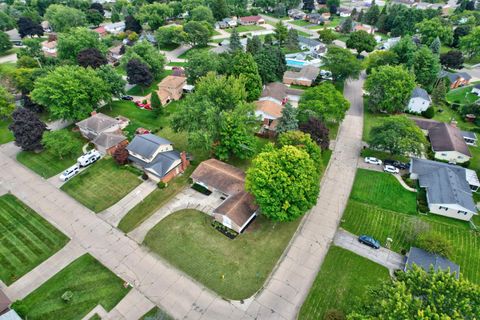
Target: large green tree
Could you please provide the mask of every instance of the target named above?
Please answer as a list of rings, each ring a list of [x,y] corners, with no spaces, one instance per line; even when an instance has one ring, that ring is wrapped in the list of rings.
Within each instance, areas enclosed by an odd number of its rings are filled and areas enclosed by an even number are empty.
[[[385,119],[380,125],[373,127],[370,134],[371,138],[370,142],[370,146],[376,149],[387,151],[394,155],[406,155],[413,154],[419,157],[426,149],[427,141],[421,129],[416,125],[414,121],[404,116],[392,116]]]
[[[53,4],[48,7],[45,13],[45,18],[50,24],[54,31],[59,32],[64,32],[74,27],[86,26],[87,22],[85,14],[80,10],[62,5],[58,4]]]
[[[236,76],[245,78],[245,86],[247,93],[247,101],[253,101],[259,98],[261,94],[262,90],[262,82],[257,65],[255,61],[250,53],[239,52],[234,56],[233,61],[232,74]]]
[[[217,54],[209,51],[195,51],[190,54],[185,67],[185,71],[189,82],[194,84],[198,79],[204,76],[209,72],[214,72],[218,70],[219,66],[219,60]]]
[[[437,17],[434,18],[429,20],[425,20],[417,24],[416,26],[421,36],[421,40],[424,45],[430,46],[433,41],[438,37],[441,41],[443,43],[447,45],[451,44],[453,40],[453,30],[451,26],[447,21]]]
[[[301,216],[316,203],[319,190],[319,175],[314,162],[306,151],[290,145],[286,145],[280,149],[276,149],[270,148],[256,156],[246,174],[246,190],[250,192],[254,195],[256,202],[259,206],[263,215],[273,220],[280,221],[291,221]]]
[[[190,44],[195,47],[207,47],[209,39],[211,35],[211,31],[207,22],[189,21],[184,26],[184,30],[186,33],[186,42]]]
[[[357,51],[357,55],[364,51],[369,52],[373,51],[377,43],[373,35],[366,32],[366,31],[361,30],[351,33],[346,43],[347,48],[355,49]]]
[[[151,44],[147,41],[139,41],[133,47],[127,46],[126,53],[122,56],[121,63],[125,66],[131,59],[137,59],[148,66],[154,77],[157,78],[161,76],[164,70],[165,60],[165,56],[161,53]]]
[[[386,50],[384,51],[376,51],[369,54],[367,59],[366,62],[367,66],[366,70],[367,74],[370,74],[372,70],[381,66],[388,65],[393,65],[397,64],[397,60],[398,58],[395,52],[394,52],[390,50]]]
[[[282,20],[280,20],[276,23],[275,28],[275,37],[280,45],[283,45],[285,42],[287,38],[288,34],[288,30]]]
[[[460,46],[463,51],[467,57],[473,57],[479,55],[480,55],[480,26],[478,26],[473,29],[469,34],[461,38],[460,39]]]
[[[110,65],[103,65],[95,70],[98,77],[103,80],[107,87],[110,94],[110,101],[112,97],[121,98],[125,93],[125,87],[126,83],[127,83],[119,73],[115,71],[114,67]]]
[[[336,80],[344,80],[350,77],[354,78],[358,78],[362,69],[362,64],[349,50],[340,48],[335,46],[330,46],[328,51],[324,58],[324,62],[325,68],[332,72],[333,76]]]
[[[155,37],[160,48],[164,48],[175,47],[179,45],[185,41],[186,34],[185,33],[182,26],[178,25],[168,25],[159,28],[155,33]]]
[[[61,66],[52,71],[45,76],[36,80],[34,89],[31,94],[33,101],[49,109],[51,117],[55,119],[76,120],[85,118],[97,107],[100,101],[110,99],[110,93],[107,84],[99,77],[93,69],[74,66]]]
[[[345,114],[348,109],[350,104],[336,88],[330,82],[325,82],[317,86],[310,88],[304,92],[300,99],[299,105],[300,115],[300,120],[305,121],[311,116],[317,117],[327,122],[340,122],[345,116]]]
[[[14,110],[15,107],[14,103],[14,99],[12,95],[2,86],[0,86],[0,119],[2,119],[9,118]]]
[[[323,166],[321,155],[321,150],[317,143],[311,139],[310,134],[297,130],[291,130],[293,131],[282,132],[278,137],[277,142],[277,146],[280,148],[287,145],[291,145],[303,150],[307,152],[320,172],[322,170]]]
[[[188,20],[191,21],[205,21],[209,23],[209,24],[213,26],[215,22],[215,18],[214,17],[211,9],[205,6],[199,5],[201,6],[197,6],[189,12],[189,15]]]
[[[97,33],[86,28],[75,28],[66,33],[61,33],[58,38],[58,44],[57,48],[58,56],[61,59],[69,60],[72,62],[76,62],[77,56],[82,50],[92,48],[98,49],[101,53],[105,54],[107,50],[106,45],[101,40]]]
[[[47,125],[40,120],[38,114],[26,108],[16,108],[12,115],[12,122],[8,127],[15,137],[15,144],[24,150],[29,151],[40,150],[42,146],[41,142],[43,134],[47,129]]]
[[[330,44],[335,40],[337,39],[337,35],[336,34],[333,30],[328,28],[325,28],[316,32],[320,35],[319,36],[320,40],[326,44]]]
[[[4,32],[0,31],[0,54],[2,54],[6,52],[12,48],[12,43],[11,43],[8,35]]]
[[[156,30],[160,27],[165,24],[167,18],[173,15],[173,11],[167,4],[155,2],[150,4],[145,4],[141,6],[135,18],[137,18],[140,22],[149,26],[151,30]]]
[[[414,60],[414,56],[417,49],[417,47],[410,36],[405,36],[407,37],[402,37],[402,38],[391,50],[396,54],[398,59],[398,63],[404,64],[407,68],[408,69],[409,69],[413,66]]]
[[[277,133],[281,133],[298,129],[298,108],[293,107],[290,103],[286,103],[282,110],[282,113],[277,125],[276,130]]]
[[[64,130],[57,130],[44,133],[43,136],[42,143],[47,150],[54,154],[60,159],[69,156],[74,156],[81,148],[81,142],[66,131]]]
[[[368,104],[369,111],[377,112],[381,111],[391,113],[397,113],[403,111],[410,96],[415,86],[415,76],[402,66],[389,66],[387,65],[374,69],[367,79],[365,85],[365,90],[369,93]]]
[[[435,54],[427,47],[423,46],[415,53],[414,58],[413,70],[415,74],[416,81],[421,85],[428,91],[431,91],[441,69],[439,60],[439,56]]]
[[[263,83],[268,83],[276,81],[282,79],[283,75],[287,68],[285,60],[285,56],[282,50],[277,46],[268,45],[264,45],[254,56],[256,62],[258,67],[259,73]]]

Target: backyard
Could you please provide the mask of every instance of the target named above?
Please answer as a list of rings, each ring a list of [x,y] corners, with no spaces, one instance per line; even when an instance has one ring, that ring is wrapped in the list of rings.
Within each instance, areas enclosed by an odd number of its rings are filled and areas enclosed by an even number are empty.
[[[128,293],[130,289],[123,286],[124,282],[108,269],[88,254],[86,254],[74,261],[22,300],[15,302],[13,308],[25,319],[59,319],[66,320],[81,319],[91,310],[100,303],[108,312]],[[67,291],[73,294],[71,300],[67,302],[61,298]]]
[[[466,86],[464,87],[463,87],[451,90],[446,94],[446,100],[450,103],[456,103],[462,105],[467,104],[471,104],[480,99],[480,97],[477,95],[471,92],[473,86]]]
[[[8,286],[51,256],[59,250],[67,243],[69,239],[39,215],[14,196],[10,194],[6,194],[0,197],[0,266],[0,280]]]
[[[216,230],[211,225],[211,217],[197,210],[182,210],[168,216],[150,230],[145,239],[144,244],[168,261],[173,265],[224,297],[230,299],[244,299],[249,297],[259,290],[275,265],[295,231],[300,221],[276,223],[268,220],[264,216],[259,216],[246,231],[235,239],[231,240]]]
[[[112,158],[100,160],[64,184],[61,189],[79,202],[93,211],[97,213],[102,211],[115,204],[141,183],[139,170],[132,167],[122,166],[118,166]]]
[[[457,125],[460,129],[465,130],[470,130],[476,127],[474,123],[468,122],[467,123],[463,117],[462,117],[450,107],[448,106],[442,106],[441,108],[437,107],[435,109],[435,115],[433,119],[434,120],[442,122],[448,123],[453,119],[457,120]]]
[[[390,278],[386,268],[354,253],[336,246],[331,246],[326,256],[321,268],[299,313],[298,319],[307,320],[312,319],[324,319],[325,312],[331,309],[341,310],[346,314],[351,311],[355,304],[361,302],[365,294],[369,287],[373,287]]]

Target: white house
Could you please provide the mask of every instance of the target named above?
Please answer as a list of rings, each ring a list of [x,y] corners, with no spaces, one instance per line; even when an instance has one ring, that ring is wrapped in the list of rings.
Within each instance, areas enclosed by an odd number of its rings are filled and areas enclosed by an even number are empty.
[[[470,221],[473,215],[478,214],[472,195],[472,191],[478,190],[480,183],[475,171],[463,168],[458,166],[445,163],[422,159],[412,158],[410,169],[410,179],[418,179],[420,187],[425,188],[426,190],[428,206],[431,213],[461,220]]]
[[[471,92],[474,94],[477,94],[475,95],[480,96],[480,84],[475,84],[477,85],[474,85]]]
[[[410,112],[415,113],[420,113],[425,111],[430,107],[431,103],[432,102],[430,97],[427,92],[423,89],[419,87],[415,87],[412,93],[411,97],[407,106],[407,110]]]
[[[113,34],[117,34],[124,31],[125,29],[125,22],[123,21],[119,21],[121,22],[112,23],[104,25],[105,30],[109,33]]]

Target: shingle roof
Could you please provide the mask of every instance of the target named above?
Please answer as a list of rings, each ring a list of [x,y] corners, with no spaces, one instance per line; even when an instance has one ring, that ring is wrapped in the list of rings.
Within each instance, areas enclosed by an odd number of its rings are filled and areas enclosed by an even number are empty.
[[[446,77],[448,77],[451,82],[455,82],[457,79],[462,78],[466,80],[470,80],[471,78],[471,77],[468,73],[464,72],[450,73],[452,72],[445,71],[441,71],[440,76],[441,78]]]
[[[126,148],[127,150],[140,155],[146,158],[151,158],[156,151],[160,145],[170,145],[173,143],[168,140],[160,137],[153,134],[144,134],[142,135],[136,135],[132,141]]]
[[[103,147],[107,149],[117,145],[123,141],[127,139],[124,135],[116,133],[109,133],[103,132],[95,138],[92,142],[96,145]]]
[[[115,125],[116,124],[118,124],[118,120],[117,120],[102,113],[96,113],[90,117],[81,121],[76,123],[77,126],[80,127],[86,128],[98,134],[107,129]]]
[[[463,137],[475,140],[477,140],[477,136],[475,132],[465,131],[461,131],[461,133]]]
[[[138,158],[129,155],[128,159],[148,171],[152,173],[162,179],[167,173],[171,171],[170,169],[175,162],[181,160],[181,157],[179,152],[175,150],[170,151],[162,152],[158,154],[152,161],[148,163]]]
[[[440,270],[445,271],[450,270],[450,273],[456,273],[456,277],[458,278],[460,271],[460,266],[447,259],[438,255],[430,253],[422,249],[415,247],[411,247],[407,257],[406,265],[404,270],[411,269],[413,264],[414,264],[428,272],[432,266],[435,272]]]
[[[177,76],[170,75],[166,77],[158,84],[158,86],[160,89],[164,87],[165,88],[177,88],[181,86],[183,86],[186,81],[186,78]]]
[[[261,111],[269,115],[273,118],[280,118],[282,115],[283,105],[270,101],[266,100],[261,100],[263,101],[257,101],[255,102],[256,106],[256,110]]]
[[[322,43],[319,41],[314,39],[308,38],[302,36],[298,36],[298,41],[302,44],[312,47],[314,47],[319,45]]]
[[[281,101],[289,95],[294,95],[299,96],[303,94],[302,90],[288,88],[285,84],[277,82],[273,82],[268,84],[264,86],[261,97],[271,97],[279,101]]]
[[[214,210],[214,213],[218,213],[227,216],[239,226],[242,227],[249,219],[252,215],[254,213],[258,210],[258,206],[254,202],[254,197],[248,192],[243,191],[233,195],[229,197],[219,206]]]
[[[427,91],[422,88],[418,87],[417,87],[413,89],[412,93],[411,98],[421,98],[427,101],[431,101],[430,97],[427,92]]]
[[[284,73],[284,77],[292,79],[303,79],[313,81],[317,78],[320,72],[319,68],[312,65],[308,65],[303,67],[302,68],[299,72],[293,71],[287,71]]]

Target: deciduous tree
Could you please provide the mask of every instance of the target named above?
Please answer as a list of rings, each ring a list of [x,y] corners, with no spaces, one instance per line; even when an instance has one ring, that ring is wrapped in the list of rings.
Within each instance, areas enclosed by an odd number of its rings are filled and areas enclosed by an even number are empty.
[[[24,108],[18,108],[13,112],[12,117],[13,121],[9,126],[9,130],[12,131],[15,138],[15,144],[20,147],[24,150],[29,151],[37,150],[42,148],[41,139],[42,141],[43,132],[47,130],[47,126],[41,121],[36,113],[28,109]]]
[[[348,109],[350,104],[336,88],[330,82],[325,82],[317,86],[310,88],[304,92],[304,93],[301,97],[299,104],[300,116],[300,120],[305,121],[311,116],[315,116],[327,122],[340,122],[345,116],[345,114]]]
[[[331,46],[328,51],[324,58],[324,64],[326,68],[332,72],[334,79],[339,80],[344,80],[350,77],[353,78],[358,78],[362,69],[361,62],[356,59],[354,55],[351,54],[349,50],[343,49],[335,46]]]
[[[10,118],[15,107],[14,104],[14,100],[12,95],[2,86],[0,86],[0,119],[3,119]]]
[[[319,119],[315,117],[310,117],[307,122],[304,122],[299,125],[299,129],[303,132],[308,133],[313,141],[314,141],[320,146],[321,150],[327,150],[329,147],[330,138],[329,137],[329,130],[325,123]]]
[[[440,62],[445,68],[454,69],[460,69],[463,67],[464,59],[462,52],[459,50],[454,49],[440,55]]]
[[[98,26],[103,22],[104,18],[104,16],[98,11],[94,9],[89,9],[88,11],[87,9],[86,16],[87,20],[90,24],[94,26]]]
[[[125,17],[125,30],[128,31],[132,31],[137,33],[137,34],[141,33],[142,29],[142,27],[138,20],[133,16],[131,15],[129,15]]]
[[[94,48],[88,48],[81,50],[77,55],[77,61],[79,65],[86,68],[88,67],[97,68],[108,63],[108,62],[105,56],[98,49]]]
[[[288,34],[288,30],[282,20],[279,20],[275,25],[275,37],[280,45],[283,45],[285,42],[287,38]]]
[[[58,56],[61,59],[69,60],[73,62],[77,60],[77,55],[83,50],[89,48],[94,48],[98,50],[103,54],[106,53],[107,49],[105,45],[101,40],[98,34],[95,32],[85,28],[74,28],[67,33],[63,33],[59,35],[58,40],[57,50]]]
[[[254,57],[258,67],[259,73],[263,83],[268,83],[276,81],[282,79],[283,75],[287,68],[285,60],[285,56],[281,49],[277,46],[265,45],[261,49]]]
[[[19,35],[23,38],[27,36],[32,36],[34,35],[39,36],[43,36],[44,32],[44,31],[41,25],[35,22],[30,18],[26,17],[20,17],[17,22],[18,29]]]
[[[447,45],[451,44],[453,40],[453,30],[450,24],[446,21],[438,17],[429,20],[425,20],[417,24],[416,26],[418,30],[421,35],[421,39],[422,43],[428,46],[438,37],[441,41],[443,43]]]
[[[347,47],[350,48],[357,50],[357,54],[359,54],[364,51],[369,52],[373,51],[376,45],[376,41],[373,35],[366,32],[362,30],[351,33],[349,38],[346,43]]]
[[[414,56],[417,49],[416,45],[415,44],[410,36],[405,36],[407,37],[402,37],[402,38],[391,50],[397,55],[398,59],[398,63],[404,64],[405,65],[407,69],[409,69],[413,66],[414,60]]]
[[[312,140],[309,134],[296,130],[281,133],[278,137],[277,142],[277,146],[280,148],[284,146],[289,145],[294,146],[307,152],[317,168],[320,173],[323,167],[321,155],[321,150],[319,146]]]
[[[397,64],[397,56],[394,52],[389,50],[384,50],[386,51],[376,51],[369,54],[367,59],[366,62],[367,62],[367,66],[366,70],[367,74],[370,74],[372,70],[381,66],[388,65],[393,65]]]
[[[125,65],[132,59],[136,59],[148,66],[154,78],[157,78],[161,76],[164,70],[165,60],[165,56],[159,52],[156,48],[147,41],[139,41],[133,46],[127,46],[126,51],[121,60],[122,64]]]
[[[75,156],[78,151],[81,147],[81,142],[75,138],[65,130],[58,130],[56,131],[51,131],[44,133],[42,143],[46,149],[50,152],[54,154],[60,159],[70,156]]]
[[[81,11],[77,9],[70,7],[65,6],[58,4],[53,4],[48,7],[45,13],[45,18],[50,24],[53,29],[57,32],[64,32],[72,28],[77,27],[86,26],[87,22],[85,14]]]
[[[108,91],[111,95],[107,100],[111,101],[111,97],[121,98],[125,93],[125,88],[126,82],[120,74],[116,72],[114,68],[110,65],[103,65],[95,70],[98,77],[103,80],[107,87]]]
[[[0,30],[0,54],[2,54],[11,49],[12,47],[12,43],[11,43],[8,35],[4,32],[1,32]]]
[[[333,29],[325,28],[316,32],[318,33],[321,41],[326,44],[331,44],[334,40],[338,39],[337,38],[336,34],[331,30]]]
[[[126,151],[126,147],[118,147],[115,151],[113,155],[113,157],[117,164],[122,165],[124,165],[128,163],[128,159],[129,153],[127,149]]]
[[[437,232],[431,231],[424,233],[420,234],[416,242],[417,246],[431,253],[439,255],[447,258],[451,257],[453,250],[453,246],[451,242],[443,235]]]
[[[197,51],[190,54],[185,67],[185,70],[189,83],[194,83],[200,78],[204,76],[209,72],[214,72],[218,70],[219,66],[219,62],[218,57],[215,53],[208,51]]]
[[[467,57],[472,57],[478,55],[480,55],[480,26],[478,26],[473,29],[469,34],[465,36],[460,39],[460,47]]]
[[[179,46],[185,39],[186,35],[184,31],[182,26],[172,25],[164,26],[159,28],[155,33],[155,37],[160,48],[165,47]]]
[[[441,69],[438,55],[432,53],[430,49],[424,46],[415,53],[414,58],[413,70],[415,74],[416,81],[424,87],[427,91],[431,91]]]
[[[238,52],[233,59],[233,63],[232,74],[236,76],[243,77],[245,78],[245,88],[247,92],[247,101],[253,101],[259,98],[262,91],[262,82],[257,65],[255,61],[250,53]]]
[[[148,25],[151,30],[157,30],[160,26],[164,25],[167,18],[173,15],[173,11],[167,4],[155,2],[154,3],[148,4],[141,6],[136,16],[136,17],[140,22]]]
[[[154,79],[152,74],[148,65],[144,63],[137,59],[132,59],[127,63],[126,67],[127,75],[127,79],[128,83],[132,84],[136,84],[142,86],[142,92],[144,88],[150,86]]]
[[[211,9],[205,6],[201,5],[197,6],[189,12],[189,15],[188,20],[191,21],[200,21],[198,22],[205,21],[209,23],[209,24],[213,26],[215,22],[215,18],[214,17]]]
[[[191,21],[184,24],[184,30],[186,33],[186,41],[195,47],[207,47],[211,32],[209,28],[205,22]]]

